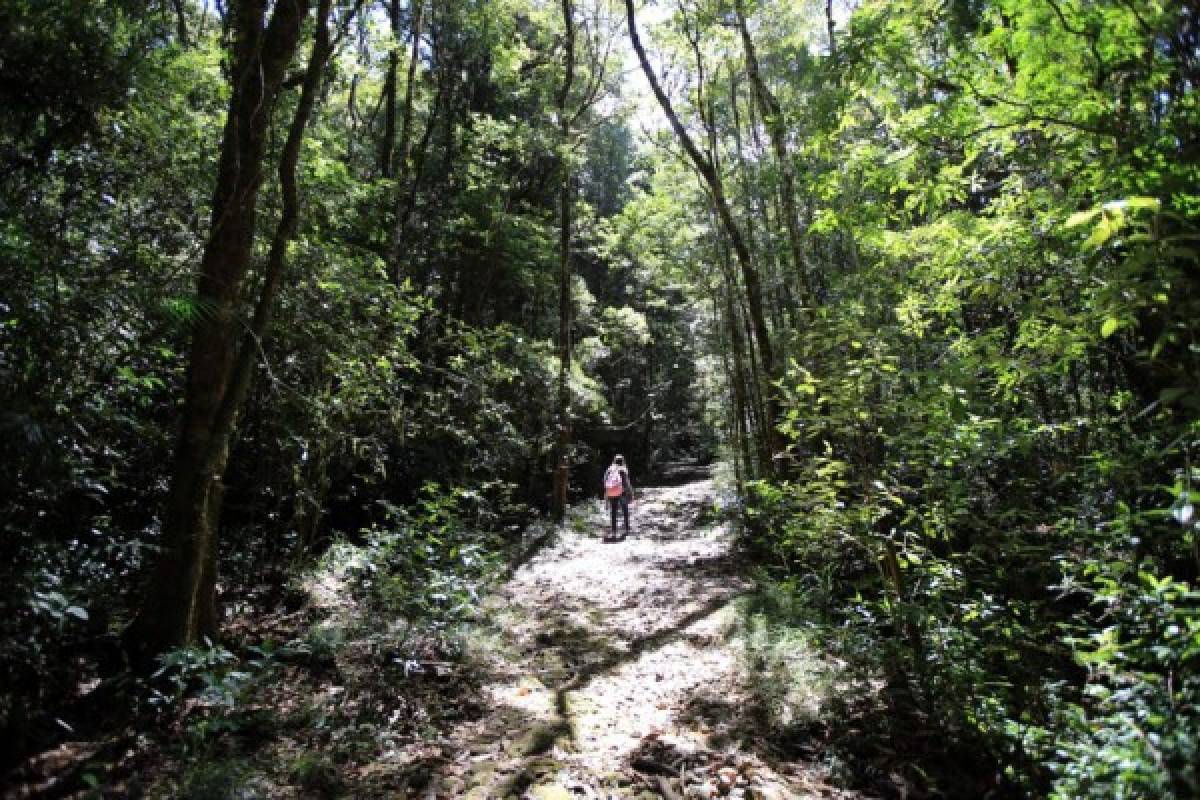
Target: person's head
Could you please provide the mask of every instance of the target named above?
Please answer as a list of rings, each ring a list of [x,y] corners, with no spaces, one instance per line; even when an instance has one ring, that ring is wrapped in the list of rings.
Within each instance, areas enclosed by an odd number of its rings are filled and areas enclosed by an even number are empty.
[[[614,457],[613,463],[617,466],[624,467],[625,463],[623,456],[619,454]]]

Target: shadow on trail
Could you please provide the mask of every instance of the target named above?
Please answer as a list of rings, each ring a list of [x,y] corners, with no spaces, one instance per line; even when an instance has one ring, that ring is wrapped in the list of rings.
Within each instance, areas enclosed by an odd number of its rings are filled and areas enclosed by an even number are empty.
[[[412,775],[403,779],[409,797],[517,797],[537,783],[564,783],[563,766],[551,752],[578,752],[579,745],[572,706],[577,694],[601,676],[612,674],[652,651],[689,638],[689,628],[726,608],[743,590],[736,582],[720,580],[732,571],[717,558],[696,559],[685,552],[677,558],[633,557],[636,536],[614,546],[625,571],[637,570],[641,580],[634,586],[619,583],[621,592],[603,596],[599,604],[593,590],[579,585],[568,576],[550,588],[533,581],[540,591],[528,611],[531,632],[508,631],[528,661],[482,677],[484,682],[505,686],[492,700],[493,706],[444,753],[407,768]],[[575,559],[547,554],[540,568],[550,570],[572,565]]]
[[[459,754],[443,753],[408,767],[401,783],[406,797],[517,797],[535,784],[551,781],[563,783],[563,767],[556,758],[547,756],[556,748],[568,752],[576,750],[577,740],[571,709],[571,694],[587,687],[594,680],[640,658],[645,653],[686,638],[689,627],[719,611],[735,599],[736,592],[713,597],[668,624],[624,641],[621,630],[605,626],[565,625],[559,623],[539,637],[532,670],[525,680],[545,687],[545,705],[539,708],[535,692],[518,686],[513,701],[499,703],[484,717],[485,725],[455,744]],[[486,785],[486,790],[472,796],[471,789]],[[463,756],[470,762],[464,769]]]
[[[554,544],[559,531],[553,527],[548,527],[531,536],[523,537],[517,547],[518,552],[513,556],[509,558],[509,563],[504,569],[502,575],[504,581],[510,580],[516,573],[545,548]]]
[[[772,721],[758,700],[771,692],[758,690],[752,664],[736,640],[739,615],[730,607],[749,590],[719,522],[711,480],[677,487],[645,489],[630,537],[610,544],[602,541],[609,522],[589,509],[548,546],[528,556],[495,596],[497,649],[481,664],[479,714],[443,732],[437,749],[418,765],[396,766],[401,772],[419,770],[415,780],[400,776],[408,798],[494,798],[586,796],[635,797],[641,788],[662,792],[661,778],[685,786],[713,780],[731,757],[747,773],[784,762],[765,734]]]
[[[685,638],[687,629],[697,622],[714,614],[736,599],[736,592],[711,598],[704,606],[687,614],[673,624],[658,630],[651,634],[633,639],[626,650],[617,652],[580,670],[575,677],[556,689],[560,694],[584,688],[598,675],[615,669],[627,663],[637,660],[644,652],[661,647],[673,640]]]
[[[567,671],[562,680],[550,683],[547,687],[553,694],[554,718],[515,729],[507,725],[495,726],[473,743],[476,747],[516,740],[521,760],[511,776],[493,788],[501,796],[518,795],[544,777],[549,763],[542,757],[556,746],[569,750],[574,748],[577,740],[570,707],[570,694],[585,688],[598,676],[612,672],[640,658],[645,652],[659,648],[674,640],[685,638],[689,627],[719,611],[735,598],[731,595],[711,598],[707,603],[670,624],[645,635],[634,638],[626,648],[613,647],[610,633],[578,626],[557,630],[554,643],[547,648],[557,650],[563,661],[576,665]]]

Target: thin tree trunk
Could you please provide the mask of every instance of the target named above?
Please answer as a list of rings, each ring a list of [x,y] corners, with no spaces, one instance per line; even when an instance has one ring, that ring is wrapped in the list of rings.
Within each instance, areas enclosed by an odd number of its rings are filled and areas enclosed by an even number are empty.
[[[753,95],[758,105],[771,142],[780,176],[780,190],[793,270],[802,287],[801,303],[809,303],[812,295],[810,278],[804,258],[796,204],[794,171],[786,141],[786,132],[782,110],[778,101],[770,91],[762,77],[756,51],[745,20],[742,0],[735,0],[734,6],[737,23],[742,39],[747,70],[753,89]]]
[[[741,176],[742,191],[747,238],[752,245],[757,245],[757,252],[761,254],[768,275],[779,274],[778,263],[779,259],[771,231],[776,229],[761,191],[757,191],[751,177],[758,173],[759,169],[752,169],[744,153],[738,97],[738,82],[731,68],[730,73],[730,107],[732,114],[732,130],[736,160]],[[748,126],[756,152],[755,164],[761,163],[761,143],[758,136],[754,114],[755,107],[752,100],[748,103],[749,112]],[[771,319],[776,329],[781,329],[783,325],[776,290],[768,294],[776,300],[771,306],[772,314]],[[761,220],[765,239],[760,242],[754,223],[756,218]]]
[[[714,287],[712,299],[713,312],[720,334],[719,347],[723,371],[728,385],[734,392],[734,403],[726,407],[728,411],[726,422],[735,481],[735,491],[740,495],[745,482],[745,470],[750,467],[743,454],[743,434],[741,416],[743,412],[741,399],[737,397],[738,387],[735,382],[734,368],[729,355],[730,348],[725,346],[725,334],[728,324],[728,320],[722,325],[723,315],[718,304],[718,289]]]
[[[332,483],[329,473],[331,458],[330,437],[323,430],[314,436],[309,445],[311,449],[307,462],[300,471],[294,491],[295,499],[289,527],[297,532],[296,544],[291,556],[292,564],[300,564],[313,554],[323,516],[325,501]]]
[[[769,223],[761,207],[756,206],[757,191],[752,183],[752,175],[755,171],[751,170],[744,153],[741,131],[741,117],[737,93],[737,81],[732,69],[730,69],[730,109],[732,117],[731,131],[734,143],[734,153],[741,181],[747,238],[753,247],[757,242],[754,220],[756,215],[762,217],[764,225],[769,232]],[[752,135],[754,124],[752,118],[750,123]]]
[[[763,393],[763,371],[753,343],[754,339],[753,328],[743,302],[738,299],[731,288],[730,297],[737,311],[736,319],[743,325],[747,343],[746,352],[748,364],[747,392],[751,402],[749,407],[751,412],[750,426],[757,434],[755,445],[759,453],[759,460],[762,475],[770,475],[774,467],[767,431],[767,427],[771,418],[766,408]]]
[[[572,177],[570,145],[571,119],[567,112],[575,69],[575,33],[573,0],[560,0],[564,26],[564,77],[557,98],[561,155],[559,204],[560,216],[559,245],[559,333],[558,337],[559,373],[556,445],[556,464],[553,489],[552,508],[555,520],[560,522],[564,519],[568,500],[570,470],[569,455],[571,438],[570,397],[571,338],[570,333],[571,309],[570,285],[571,281],[570,254],[572,219]]]
[[[400,0],[390,0],[389,15],[393,42],[388,54],[388,63],[383,90],[384,108],[384,130],[380,148],[380,175],[387,180],[393,177],[393,164],[396,142],[396,129],[397,95],[399,64],[399,49],[401,38],[401,15]]]
[[[419,49],[423,20],[424,0],[412,0],[410,7],[411,23],[411,45],[406,80],[406,86],[402,110],[398,160],[401,174],[409,174],[409,160],[411,152],[411,133],[415,92],[416,74],[419,63]]]
[[[829,54],[831,59],[837,61],[837,50],[835,24],[832,6],[834,0],[826,0],[825,7],[825,13],[827,30],[829,42]]]
[[[423,0],[416,0],[413,36],[413,45],[410,57],[408,83],[402,127],[401,142],[402,153],[401,166],[407,177],[407,192],[397,192],[396,201],[397,205],[393,232],[391,278],[397,284],[401,279],[401,261],[407,240],[409,223],[415,210],[418,196],[424,178],[426,161],[433,134],[440,120],[440,115],[449,117],[450,111],[448,96],[450,91],[444,68],[437,77],[437,87],[420,141],[414,154],[411,148],[411,136],[416,69],[419,62],[419,45]],[[435,22],[431,8],[431,24]],[[440,61],[435,51],[434,61]]]
[[[744,213],[747,219],[747,235],[752,244],[756,241],[753,220],[756,215],[763,217],[765,229],[770,230],[770,223],[763,208],[755,203],[757,193],[751,180],[753,171],[744,154],[736,79],[731,68],[730,95],[730,107],[733,119],[732,131],[734,140],[736,158],[742,180],[742,192],[744,199]],[[761,425],[766,415],[763,408],[763,386],[764,376],[768,381],[771,377],[760,374],[754,355],[754,337],[751,329],[747,328],[747,338],[750,343],[751,381],[749,392],[753,402],[748,409],[753,413],[751,430],[756,431],[756,448],[759,453],[759,474],[771,474],[773,465],[770,460],[772,449],[769,445],[766,432]],[[755,163],[759,163],[762,150],[754,117],[755,105],[750,101],[747,127],[751,135],[756,153]],[[721,252],[728,262],[728,247]],[[736,280],[727,276],[731,286],[736,285]],[[771,250],[768,240],[767,253]]]
[[[215,602],[219,524],[223,487],[221,483],[238,414],[270,316],[272,302],[281,282],[287,242],[296,228],[297,210],[294,173],[303,131],[312,108],[329,45],[327,20],[333,0],[319,0],[317,35],[299,103],[281,159],[280,176],[285,205],[272,245],[250,329],[243,336],[238,320],[242,288],[253,255],[256,212],[271,111],[279,95],[284,74],[298,46],[302,27],[309,10],[307,0],[278,1],[265,28],[266,0],[244,0],[232,8],[235,48],[234,86],[225,128],[213,208],[213,225],[203,255],[197,291],[200,314],[193,332],[181,430],[163,524],[163,546],[140,610],[126,632],[126,641],[136,660],[144,665],[155,653],[172,646],[190,644],[217,633],[218,623]]]
[[[754,477],[752,456],[747,427],[749,422],[750,404],[747,394],[746,355],[739,327],[740,323],[732,299],[732,289],[726,282],[727,288],[725,295],[725,317],[733,355],[732,371],[730,379],[734,394],[737,445],[740,450],[743,464],[750,477]]]
[[[763,308],[761,282],[745,238],[733,215],[726,197],[721,177],[713,162],[702,154],[675,112],[650,63],[637,31],[634,0],[625,0],[630,40],[649,84],[680,143],[705,183],[722,226],[731,244],[742,274],[754,340],[760,356],[764,373],[769,380],[775,376],[775,361],[767,323]],[[769,451],[773,454],[782,452],[782,444],[774,423],[780,418],[780,403],[774,390],[768,387],[766,391],[767,419],[763,427]]]
[[[172,0],[172,4],[176,15],[177,37],[181,48],[188,49],[191,47],[191,40],[188,32],[186,10],[183,0]]]
[[[727,241],[718,235],[714,219],[711,223],[714,233],[714,244],[718,257],[718,263],[725,287],[724,308],[733,355],[734,375],[733,385],[735,406],[739,406],[738,417],[738,432],[743,435],[740,440],[747,472],[755,472],[752,477],[771,473],[770,451],[765,447],[766,437],[762,427],[763,413],[759,388],[761,379],[754,356],[753,335],[749,336],[749,354],[742,333],[743,318],[738,309],[739,288],[732,265]],[[758,462],[752,457],[753,449],[759,452]],[[710,204],[709,213],[715,217],[715,211]]]
[[[346,105],[346,116],[351,135],[347,137],[348,146],[346,159],[350,161],[354,152],[353,144],[357,137],[357,133],[360,121],[357,105],[357,96],[359,77],[356,73],[351,79]]]
[[[401,124],[398,144],[395,197],[390,258],[391,275],[394,282],[399,283],[402,272],[403,246],[408,220],[415,203],[419,173],[415,177],[410,166],[412,125],[416,72],[419,62],[419,47],[423,17],[424,0],[412,0],[410,7],[411,19],[411,44],[401,118]],[[399,37],[399,9],[394,5],[393,29],[398,43]],[[411,186],[405,189],[401,184],[411,176]],[[428,139],[427,135],[422,142],[422,149],[426,146]],[[395,148],[396,142],[388,145],[390,150]],[[431,113],[430,124],[434,121]],[[390,173],[384,176],[391,177]]]

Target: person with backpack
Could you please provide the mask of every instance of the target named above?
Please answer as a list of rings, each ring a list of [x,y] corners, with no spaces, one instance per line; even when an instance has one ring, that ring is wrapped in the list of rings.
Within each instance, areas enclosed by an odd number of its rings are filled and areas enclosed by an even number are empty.
[[[618,509],[622,510],[624,525],[624,535],[628,535],[630,530],[629,513],[629,504],[633,497],[633,488],[623,456],[618,454],[606,471],[604,477],[604,495],[608,502],[610,517],[612,539],[617,539],[617,517]]]

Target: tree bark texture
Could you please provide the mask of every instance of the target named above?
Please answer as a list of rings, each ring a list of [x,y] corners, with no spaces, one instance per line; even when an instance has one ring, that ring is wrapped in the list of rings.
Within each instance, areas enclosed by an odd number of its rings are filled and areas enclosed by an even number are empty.
[[[298,48],[303,24],[310,11],[309,0],[278,0],[268,18],[268,0],[241,0],[230,5],[233,46],[232,94],[222,140],[210,233],[203,253],[197,285],[197,315],[193,327],[181,426],[163,520],[162,548],[140,610],[124,636],[132,654],[141,664],[165,648],[193,643],[218,632],[215,592],[223,476],[238,412],[282,276],[284,253],[296,225],[295,162],[328,47],[326,21],[332,0],[321,0],[317,40],[304,84],[304,95],[290,129],[280,169],[285,206],[272,246],[252,322],[248,327],[239,321],[242,293],[253,255],[258,200],[271,117],[286,72]]]

